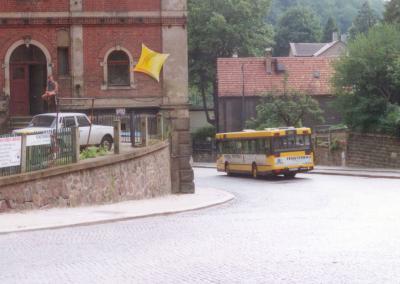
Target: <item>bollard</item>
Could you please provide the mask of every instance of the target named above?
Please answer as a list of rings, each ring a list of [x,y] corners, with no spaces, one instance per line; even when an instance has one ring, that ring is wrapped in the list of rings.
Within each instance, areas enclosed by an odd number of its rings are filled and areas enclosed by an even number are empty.
[[[26,134],[22,134],[21,139],[21,173],[25,173],[27,169],[27,148],[26,144],[27,140],[27,136]]]
[[[120,143],[121,125],[121,121],[119,120],[114,120],[113,124],[114,128],[114,154],[120,154]]]

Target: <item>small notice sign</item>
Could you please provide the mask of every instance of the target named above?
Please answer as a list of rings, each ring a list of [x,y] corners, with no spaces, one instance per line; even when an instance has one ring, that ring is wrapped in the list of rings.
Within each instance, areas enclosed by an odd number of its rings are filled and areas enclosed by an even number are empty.
[[[8,137],[0,138],[0,168],[3,168],[15,166],[20,166],[21,162],[21,138],[22,137],[19,136],[15,137]]]
[[[50,145],[51,143],[51,139],[50,134],[38,134],[34,135],[28,135],[27,137],[26,146],[33,146],[46,145]]]
[[[120,108],[116,109],[116,115],[118,116],[122,116],[126,115],[126,109],[124,108]]]

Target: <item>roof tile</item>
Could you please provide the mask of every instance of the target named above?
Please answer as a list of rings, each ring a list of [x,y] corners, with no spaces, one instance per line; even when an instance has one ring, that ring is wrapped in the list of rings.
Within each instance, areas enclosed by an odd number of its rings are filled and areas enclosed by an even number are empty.
[[[217,62],[218,80],[218,94],[220,97],[233,96],[242,96],[242,86],[243,88],[241,66],[243,65],[245,96],[258,96],[270,92],[282,93],[284,89],[285,72],[277,73],[274,67],[272,74],[267,74],[266,69],[266,59],[263,57],[255,57],[253,58],[219,58]],[[303,92],[313,95],[328,95],[332,94],[330,80],[334,72],[331,64],[334,59],[326,57],[274,57],[272,60],[284,65],[286,72],[288,76],[286,85],[288,90]]]

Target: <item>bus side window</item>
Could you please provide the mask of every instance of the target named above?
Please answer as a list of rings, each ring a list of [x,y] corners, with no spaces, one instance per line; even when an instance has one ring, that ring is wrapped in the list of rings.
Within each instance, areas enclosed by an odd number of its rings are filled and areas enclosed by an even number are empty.
[[[249,151],[250,149],[249,153],[252,154],[257,154],[257,147],[256,140],[253,140],[249,141],[250,148]]]
[[[264,139],[266,140],[262,140],[262,141],[264,145],[264,152],[262,153],[267,154],[269,155],[271,152],[271,140],[269,139]]]
[[[241,153],[246,154],[247,154],[248,146],[248,145],[247,141],[240,141],[241,145]]]
[[[234,142],[235,144],[235,154],[242,154],[243,149],[242,148],[242,141],[236,141]]]
[[[262,139],[259,139],[255,142],[257,143],[256,152],[258,154],[264,154],[265,150],[264,144]]]

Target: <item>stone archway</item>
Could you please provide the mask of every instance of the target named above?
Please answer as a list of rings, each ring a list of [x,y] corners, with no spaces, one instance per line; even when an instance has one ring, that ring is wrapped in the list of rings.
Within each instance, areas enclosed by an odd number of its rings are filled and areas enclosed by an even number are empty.
[[[43,103],[40,97],[44,90],[46,82],[46,78],[48,74],[52,74],[51,57],[47,49],[41,44],[33,40],[26,41],[22,40],[14,43],[7,51],[5,59],[5,93],[10,96],[10,104],[9,106],[10,116],[27,116],[36,114],[44,111],[43,107]]]

